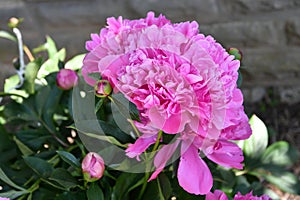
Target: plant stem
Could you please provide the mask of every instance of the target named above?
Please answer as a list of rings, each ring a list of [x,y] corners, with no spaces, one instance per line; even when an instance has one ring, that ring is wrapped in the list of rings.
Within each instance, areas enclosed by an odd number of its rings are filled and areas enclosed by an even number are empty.
[[[48,127],[48,126],[41,118],[40,121],[43,125],[48,131],[54,139],[58,142],[63,146],[66,148],[70,147],[69,146],[69,145],[64,142],[59,138],[58,138],[54,132],[53,133],[50,127]]]
[[[138,199],[141,199],[144,193],[147,186],[148,180],[150,176],[151,167],[150,163],[151,164],[149,160],[146,160],[146,171],[144,179],[144,182],[139,194]],[[155,152],[158,148],[163,131],[160,130],[158,133],[157,138],[152,150],[151,154],[150,159],[152,159],[155,153]]]

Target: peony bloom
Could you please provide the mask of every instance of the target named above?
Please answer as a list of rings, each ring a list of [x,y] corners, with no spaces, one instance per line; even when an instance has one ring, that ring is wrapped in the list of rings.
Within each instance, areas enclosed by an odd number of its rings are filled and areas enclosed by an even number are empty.
[[[0,200],[11,200],[8,198],[0,197]]]
[[[70,69],[61,69],[57,74],[56,78],[56,82],[58,87],[64,90],[68,90],[72,88],[76,85],[77,85],[78,81],[78,77],[76,72]]]
[[[93,79],[91,75],[97,73],[110,82],[115,92],[122,92],[128,100],[135,104],[140,114],[141,121],[134,123],[142,134],[137,140],[126,149],[127,156],[137,158],[159,139],[158,134],[161,130],[166,134],[174,134],[178,136],[172,143],[163,145],[156,154],[154,160],[155,171],[149,180],[154,179],[163,169],[177,148],[180,148],[181,153],[177,177],[180,185],[188,192],[196,194],[207,194],[211,190],[213,182],[211,172],[199,153],[216,163],[226,167],[242,168],[243,155],[242,150],[230,140],[240,140],[248,138],[251,134],[248,118],[244,112],[243,105],[243,97],[241,91],[237,88],[238,70],[240,66],[240,62],[227,53],[225,49],[210,36],[205,36],[198,31],[198,25],[195,21],[173,24],[163,16],[155,17],[153,12],[149,12],[145,19],[132,20],[111,18],[107,19],[108,27],[101,29],[100,34],[91,34],[92,40],[86,43],[86,48],[89,52],[84,59],[82,73],[86,82],[92,86],[96,84],[97,80]]]
[[[234,197],[234,200],[273,200],[267,195],[263,195],[259,197],[255,196],[252,195],[252,190],[251,192],[243,196],[239,191]]]
[[[91,152],[89,152],[84,158],[82,162],[82,170],[86,181],[91,182],[95,181],[99,179],[103,176],[104,170],[105,169],[104,162],[101,156],[100,157],[97,153]]]

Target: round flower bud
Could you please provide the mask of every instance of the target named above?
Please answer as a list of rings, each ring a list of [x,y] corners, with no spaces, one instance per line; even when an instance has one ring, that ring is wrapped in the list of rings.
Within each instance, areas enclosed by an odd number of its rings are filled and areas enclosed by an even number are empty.
[[[8,25],[10,28],[14,28],[18,27],[18,25],[24,20],[22,18],[20,19],[13,17],[9,19]]]
[[[92,152],[89,152],[84,158],[82,162],[82,170],[84,177],[85,180],[89,182],[93,182],[96,181],[102,177],[105,169],[104,161],[101,156],[96,153]]]
[[[241,62],[242,58],[242,53],[239,49],[235,48],[229,48],[228,51],[229,54],[235,56],[236,61],[237,60],[240,60]]]
[[[95,91],[95,95],[98,97],[103,98],[111,94],[112,90],[112,88],[109,82],[110,81],[105,80],[101,80],[99,81],[98,81],[94,87]]]
[[[56,82],[58,87],[64,90],[68,90],[72,88],[76,85],[77,85],[78,81],[78,77],[76,72],[70,69],[61,69],[57,74],[56,78]]]

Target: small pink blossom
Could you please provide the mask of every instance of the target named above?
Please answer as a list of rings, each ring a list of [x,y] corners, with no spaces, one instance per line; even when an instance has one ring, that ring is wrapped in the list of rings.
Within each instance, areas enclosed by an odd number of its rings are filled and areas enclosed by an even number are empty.
[[[156,18],[153,12],[148,12],[146,19],[131,20],[120,18],[108,18],[106,28],[101,29],[100,33],[91,35],[92,40],[86,43],[86,48],[89,52],[84,59],[82,73],[87,83],[93,86],[97,81],[90,75],[97,73],[110,82],[115,92],[122,92],[128,100],[135,104],[140,113],[141,123],[135,122],[136,126],[143,135],[138,138],[134,144],[130,144],[125,153],[130,157],[135,157],[139,160],[139,155],[146,151],[148,147],[156,142],[158,132],[162,131],[166,134],[175,134],[179,136],[170,144],[163,145],[157,153],[154,159],[154,165],[156,169],[149,180],[154,179],[163,169],[177,148],[180,148],[181,154],[177,176],[179,183],[186,191],[196,194],[207,194],[211,190],[213,182],[211,172],[203,159],[199,156],[199,152],[203,153],[209,159],[216,163],[226,167],[242,168],[243,155],[241,150],[232,140],[246,139],[251,135],[251,131],[248,120],[243,108],[243,97],[241,91],[237,88],[238,70],[240,66],[240,62],[227,53],[225,49],[210,36],[205,36],[199,32],[197,21],[173,24],[162,15]]]
[[[252,195],[252,190],[251,192],[245,195],[243,195],[239,192],[234,196],[233,200],[273,200],[267,195],[263,195],[259,197],[255,196]],[[225,193],[220,190],[215,190],[214,193],[210,192],[206,195],[206,200],[228,200],[227,195],[226,197]]]
[[[257,196],[253,196],[252,191],[250,192],[245,195],[243,195],[239,192],[234,196],[234,200],[273,200],[267,195],[263,195],[259,197]]]
[[[8,198],[0,197],[0,200],[11,200]]]
[[[219,190],[215,190],[214,193],[210,192],[207,194],[206,193],[206,197],[205,200],[228,200],[227,196],[226,195],[223,191]]]
[[[99,179],[103,176],[104,170],[105,168],[104,161],[101,156],[100,157],[97,153],[91,152],[89,152],[84,158],[82,162],[82,169],[84,176],[85,180],[91,182],[95,181]]]
[[[56,78],[56,82],[58,87],[64,90],[68,90],[72,88],[76,85],[77,85],[78,81],[78,76],[76,72],[70,69],[61,69],[57,74]]]

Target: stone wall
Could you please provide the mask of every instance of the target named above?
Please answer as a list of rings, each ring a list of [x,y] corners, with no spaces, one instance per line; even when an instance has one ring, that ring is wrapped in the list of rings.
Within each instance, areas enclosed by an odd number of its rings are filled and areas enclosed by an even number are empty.
[[[246,101],[259,101],[264,95],[267,87],[275,87],[279,92],[282,101],[295,102],[300,101],[300,0],[171,0],[64,0],[0,0],[0,28],[4,29],[7,21],[11,16],[22,17],[26,20],[21,27],[26,43],[33,47],[44,42],[44,38],[47,33],[57,42],[59,47],[67,47],[68,56],[84,52],[84,44],[90,33],[99,31],[105,24],[105,19],[110,16],[122,16],[129,19],[144,17],[149,10],[164,14],[174,22],[196,20],[200,25],[200,30],[206,34],[211,34],[226,47],[236,47],[242,50],[244,55],[243,68],[244,79],[243,90],[247,97]],[[9,74],[14,72],[10,62],[17,52],[16,45],[12,42],[0,39],[1,82]]]

